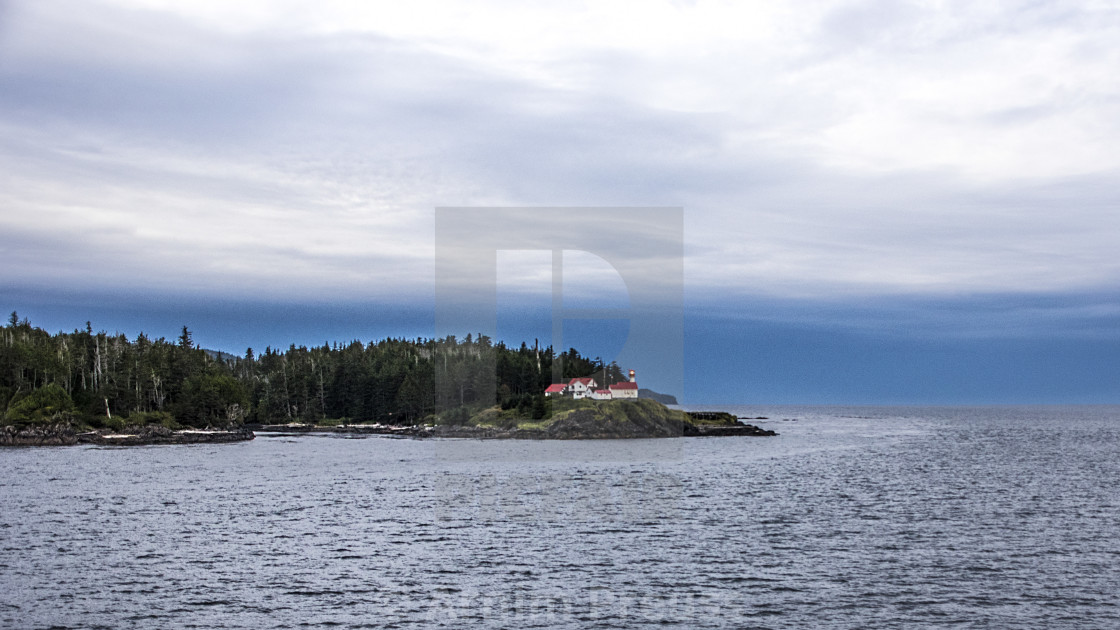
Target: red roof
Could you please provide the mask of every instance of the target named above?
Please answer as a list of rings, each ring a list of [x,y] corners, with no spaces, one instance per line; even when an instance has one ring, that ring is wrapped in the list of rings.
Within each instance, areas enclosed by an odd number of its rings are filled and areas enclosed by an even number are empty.
[[[610,385],[610,390],[634,390],[638,389],[637,383],[631,382],[621,382],[614,384]]]
[[[569,383],[569,385],[573,385],[577,383],[581,383],[584,385],[589,385],[593,381],[593,377],[582,377],[580,378],[572,378]]]
[[[567,385],[561,384],[551,384],[545,391],[545,393],[558,393],[563,392]]]
[[[609,394],[612,392],[608,389],[599,389],[594,391],[595,394]]]

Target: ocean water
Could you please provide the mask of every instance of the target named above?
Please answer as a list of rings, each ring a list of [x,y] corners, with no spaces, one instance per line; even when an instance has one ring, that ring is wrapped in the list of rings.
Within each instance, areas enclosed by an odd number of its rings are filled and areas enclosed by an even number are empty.
[[[585,442],[436,440],[265,435],[243,444],[112,448],[85,447],[0,449],[0,628],[430,628],[725,628],[1120,628],[1120,407],[926,408],[736,408],[781,436]]]

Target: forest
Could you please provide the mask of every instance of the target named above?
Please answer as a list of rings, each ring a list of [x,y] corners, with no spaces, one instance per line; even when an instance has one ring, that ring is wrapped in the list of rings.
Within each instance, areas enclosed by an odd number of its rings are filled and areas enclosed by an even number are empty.
[[[515,348],[480,334],[434,339],[389,339],[308,347],[291,345],[283,351],[269,347],[258,353],[249,347],[242,357],[198,347],[186,325],[176,340],[94,332],[88,321],[84,330],[51,334],[13,312],[0,331],[0,424],[19,426],[62,422],[96,428],[158,423],[173,428],[188,426],[197,428],[293,422],[323,424],[380,422],[385,424],[454,423],[464,420],[474,410],[496,405],[539,419],[547,412],[542,392],[552,380],[554,362],[558,362],[563,378],[596,375],[610,384],[624,380],[620,366],[583,356],[573,348],[557,354],[552,348],[522,343]]]

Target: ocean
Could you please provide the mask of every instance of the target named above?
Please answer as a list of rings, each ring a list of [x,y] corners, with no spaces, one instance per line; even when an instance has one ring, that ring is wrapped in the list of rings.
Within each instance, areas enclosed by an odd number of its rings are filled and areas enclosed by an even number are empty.
[[[0,449],[0,628],[400,628],[457,627],[486,628],[1120,628],[1120,407],[711,407],[763,420],[748,421],[778,431],[778,437],[722,437],[612,441],[494,441],[262,434],[252,442],[219,445],[13,448]]]

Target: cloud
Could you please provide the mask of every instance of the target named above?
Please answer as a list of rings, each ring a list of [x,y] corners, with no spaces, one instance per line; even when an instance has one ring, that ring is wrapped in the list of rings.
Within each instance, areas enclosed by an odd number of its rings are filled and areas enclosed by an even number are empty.
[[[840,178],[808,175],[753,194],[751,205],[740,215],[725,215],[719,223],[691,222],[686,231],[699,243],[689,251],[689,286],[705,285],[695,267],[733,279],[728,289],[741,294],[814,295],[925,293],[948,295],[963,293],[1061,291],[1116,286],[1120,265],[1108,252],[1116,250],[1120,222],[1114,210],[1120,192],[1111,177],[1091,177],[1052,181],[1021,180],[1004,186],[975,186],[946,174],[931,173],[904,177]]]
[[[822,298],[752,297],[688,311],[691,319],[747,329],[775,326],[796,330],[828,330],[838,334],[858,335],[870,339],[909,339],[918,341],[1001,339],[1097,340],[1113,342],[1120,340],[1120,302],[1115,290],[1108,292],[1082,293],[1069,292],[1034,295],[1018,293],[1002,293],[940,296],[908,295]]]
[[[275,3],[177,3],[140,1],[9,5],[0,28],[0,239],[4,283],[54,284],[95,279],[104,286],[181,286],[200,291],[317,297],[351,291],[385,299],[431,292],[432,218],[436,206],[682,206],[686,209],[687,279],[694,296],[749,295],[818,296],[1076,291],[1115,286],[1120,277],[1117,172],[1117,89],[1111,77],[1120,62],[1117,12],[1106,5],[1076,8],[1022,2],[991,7],[958,3],[812,2],[793,11],[765,3],[597,3],[580,10],[497,2],[464,8],[436,1],[405,10],[338,1],[277,11]]]

